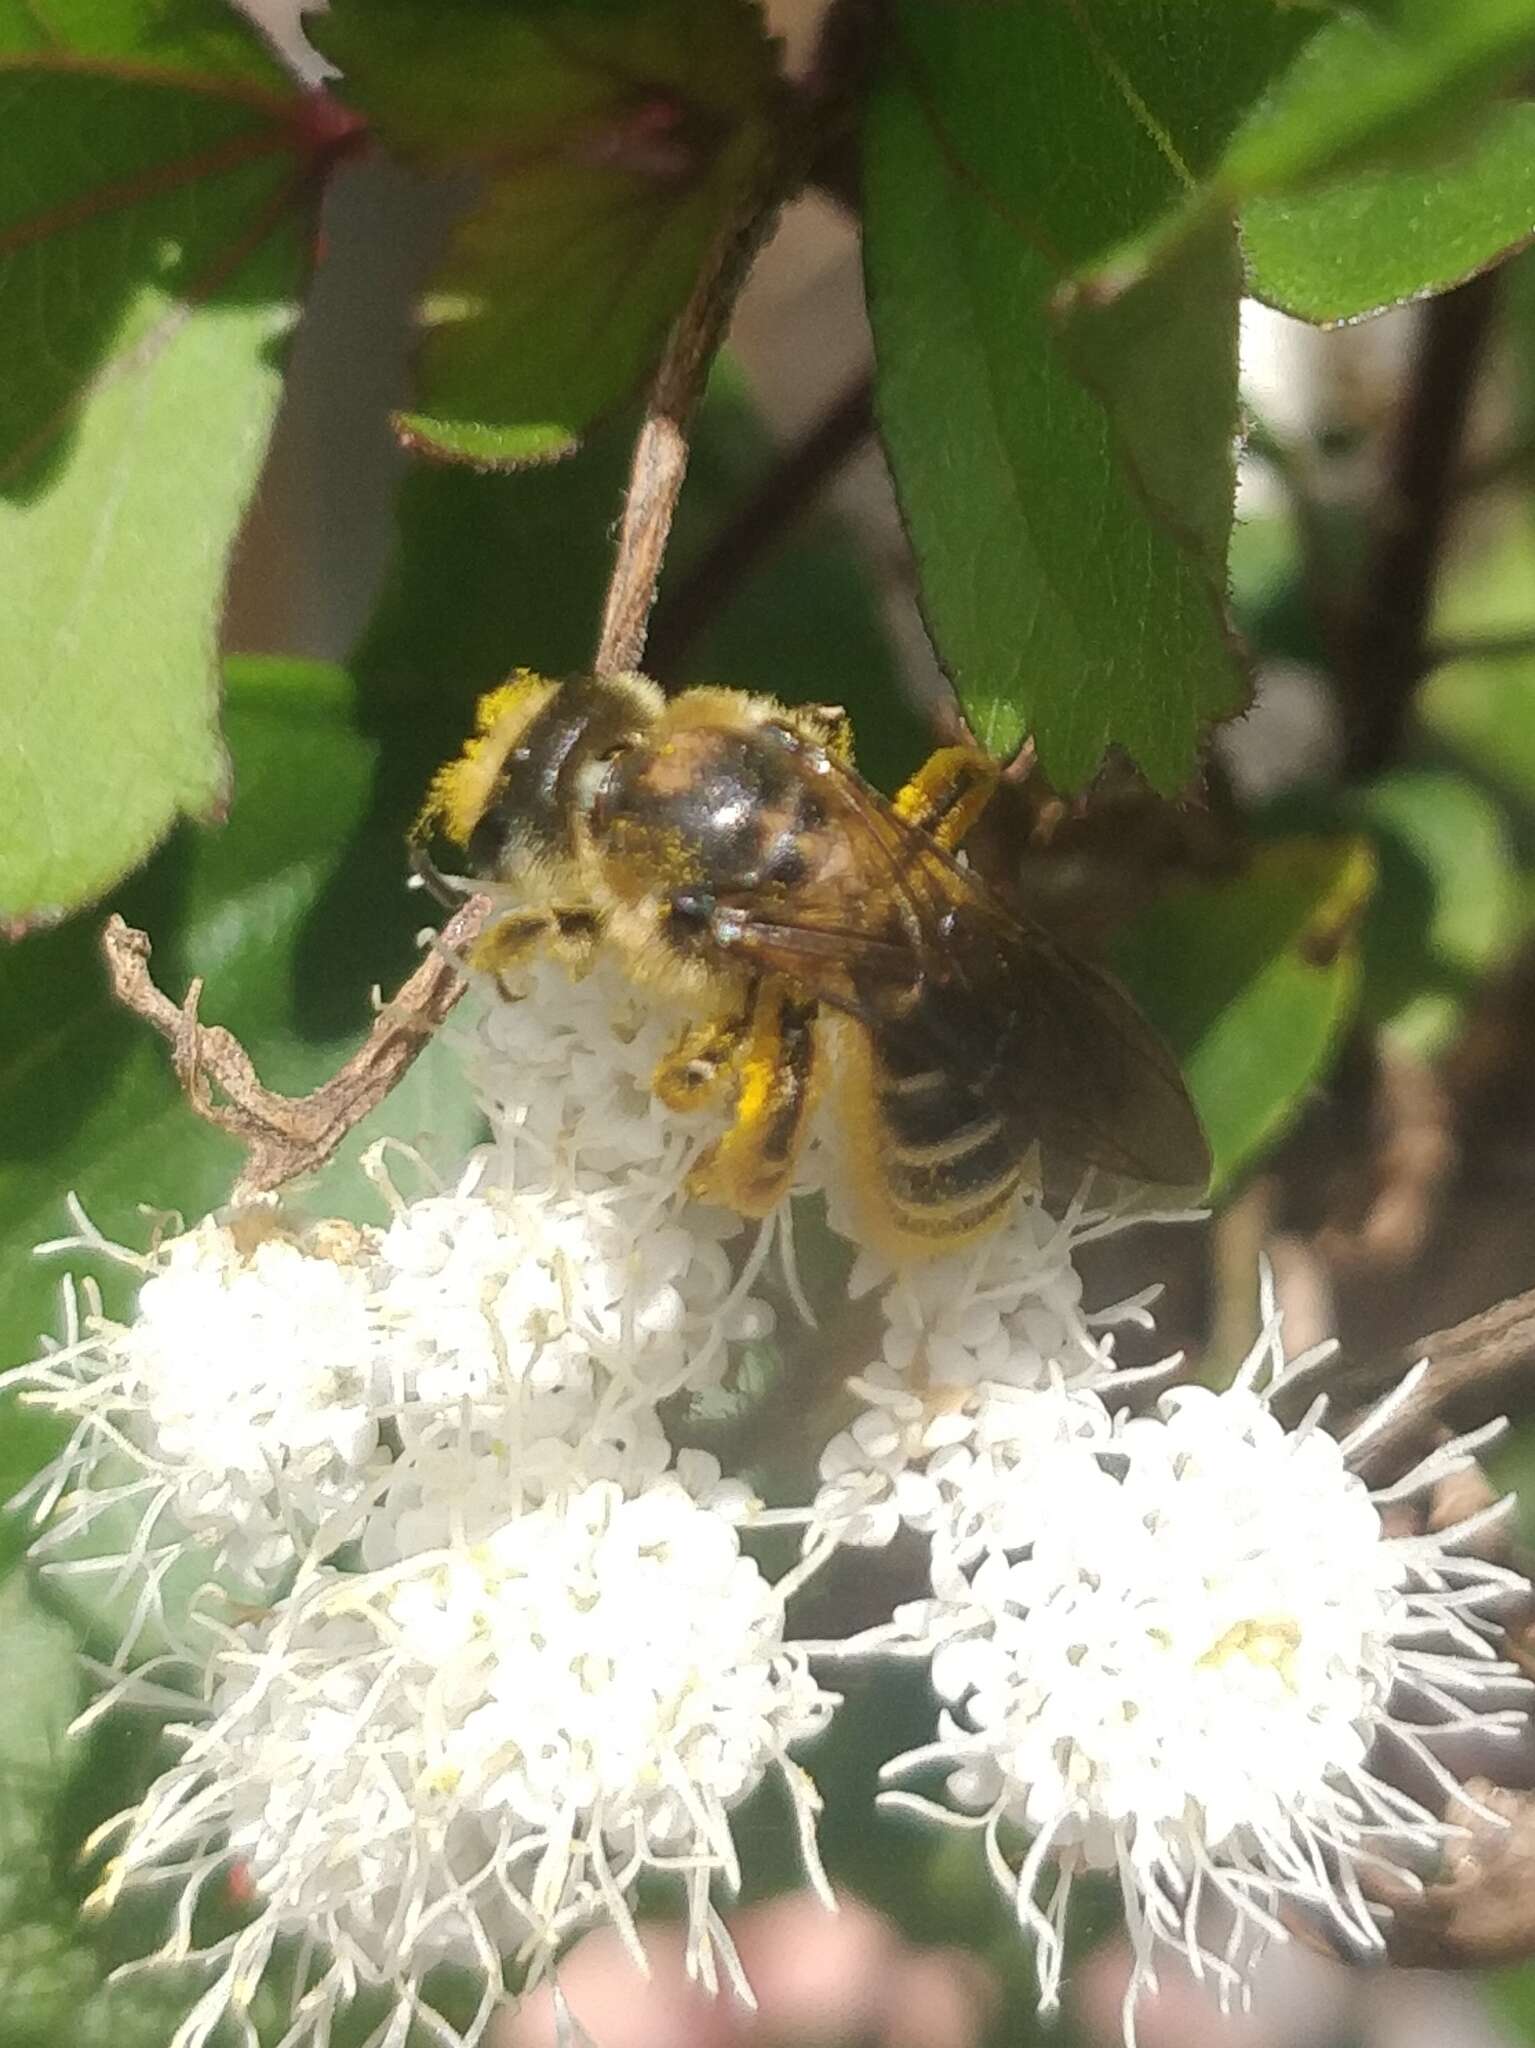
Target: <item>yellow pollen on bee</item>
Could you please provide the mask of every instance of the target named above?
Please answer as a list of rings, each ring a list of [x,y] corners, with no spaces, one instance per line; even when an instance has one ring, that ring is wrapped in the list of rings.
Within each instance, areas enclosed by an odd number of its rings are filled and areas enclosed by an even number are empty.
[[[744,1065],[738,1101],[737,1117],[740,1122],[754,1121],[764,1114],[771,1097],[778,1069],[774,1059],[764,1057],[747,1060]]]
[[[475,732],[482,736],[489,734],[507,712],[536,694],[546,700],[558,687],[529,669],[521,668],[514,671],[507,681],[484,693],[477,699],[475,709]]]
[[[521,668],[506,682],[477,699],[474,731],[457,758],[443,765],[432,778],[424,804],[411,830],[411,838],[420,843],[438,826],[446,838],[461,846],[466,844],[488,803],[516,737],[556,693],[560,685]]]

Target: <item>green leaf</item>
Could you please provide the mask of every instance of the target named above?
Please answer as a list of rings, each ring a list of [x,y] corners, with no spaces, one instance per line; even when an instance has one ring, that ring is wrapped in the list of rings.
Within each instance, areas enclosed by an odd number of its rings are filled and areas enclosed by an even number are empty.
[[[206,813],[223,799],[227,769],[217,727],[215,641],[226,554],[257,472],[280,387],[273,352],[290,325],[302,254],[298,198],[340,130],[277,73],[249,31],[216,9],[96,0],[0,1],[0,269],[8,317],[0,325],[0,551],[6,598],[0,610],[0,698],[6,706],[7,743],[0,761],[0,924],[45,919],[96,896],[145,855],[181,813]]]
[[[89,1956],[77,1948],[54,1874],[56,1813],[81,1747],[67,1735],[81,1696],[81,1674],[75,1643],[67,1627],[41,1609],[23,1572],[12,1571],[0,1586],[0,1655],[6,1674],[6,1710],[0,1730],[0,2010],[5,2016],[5,2039],[18,2045],[59,2037],[96,1975]]]
[[[1254,293],[1292,315],[1319,323],[1353,318],[1462,281],[1529,239],[1535,225],[1535,106],[1521,105],[1489,108],[1462,150],[1448,146],[1428,161],[1365,171],[1314,191],[1249,201],[1241,227]]]
[[[25,1918],[12,1925],[0,1925],[0,2003],[5,2011],[7,2048],[73,2048],[85,2038],[76,2031],[86,2001],[94,1990],[99,1972],[90,1950],[70,1926],[67,1915],[56,1902],[50,1915]]]
[[[35,1815],[50,1806],[61,1792],[77,1759],[77,1746],[67,1733],[80,1704],[81,1678],[74,1641],[67,1627],[40,1608],[24,1573],[12,1572],[0,1584],[0,1664],[6,1673],[6,1713],[0,1723],[0,1808],[8,1820],[23,1810]]]
[[[228,665],[228,726],[239,779],[229,825],[216,835],[185,829],[120,900],[121,911],[155,939],[154,972],[179,997],[192,974],[206,976],[205,1020],[226,1023],[240,1036],[269,1086],[298,1093],[325,1079],[366,1032],[370,985],[392,987],[412,961],[421,905],[406,892],[403,830],[409,802],[382,816],[372,801],[379,742],[358,731],[351,686],[344,672],[317,664],[248,659]],[[31,1260],[30,1245],[68,1231],[62,1197],[72,1188],[107,1237],[140,1245],[148,1230],[139,1205],[198,1216],[225,1200],[239,1157],[232,1142],[194,1117],[181,1097],[160,1039],[111,1002],[97,956],[99,919],[83,917],[21,944],[0,989],[0,1362],[28,1357],[54,1322],[58,1264]],[[462,1157],[479,1125],[448,1046],[425,1053],[414,1077],[348,1139],[352,1153],[386,1129],[425,1143],[449,1167]],[[354,1186],[338,1212],[380,1217],[371,1189]],[[334,1184],[304,1198],[338,1213]],[[431,763],[420,758],[411,779],[423,787]]]
[[[1162,217],[1092,270],[1095,289],[1118,289],[1170,258],[1187,236],[1240,211],[1255,295],[1309,319],[1343,319],[1449,284],[1486,265],[1530,232],[1529,110],[1482,104],[1502,90],[1517,91],[1535,53],[1535,0],[1402,0],[1389,9],[1342,9],[1312,35],[1236,133],[1218,164]]]
[[[1457,759],[1473,767],[1491,785],[1516,800],[1529,813],[1535,806],[1535,653],[1459,659],[1441,665],[1421,687],[1415,712],[1422,727],[1450,748]]]
[[[1379,879],[1364,926],[1361,1013],[1400,1045],[1423,1059],[1447,1047],[1483,979],[1514,946],[1524,922],[1513,850],[1497,807],[1461,775],[1444,771],[1402,770],[1384,775],[1357,794],[1346,809],[1372,838]]]
[[[1526,846],[1535,823],[1535,511],[1523,498],[1479,546],[1451,557],[1437,593],[1432,626],[1434,642],[1454,652],[1425,679],[1415,698],[1415,722],[1431,745],[1471,772],[1510,810]]]
[[[1303,49],[1277,88],[1234,139],[1211,188],[1225,203],[1293,189],[1307,182],[1416,151],[1479,100],[1516,79],[1535,52],[1535,0],[1400,0],[1387,21],[1349,10],[1325,25]]]
[[[479,188],[427,296],[419,405],[398,420],[407,441],[431,453],[474,463],[512,465],[566,455],[599,417],[632,393],[650,367],[716,235],[731,217],[759,162],[774,92],[770,49],[746,0],[648,0],[618,11],[571,0],[513,11],[454,0],[424,10],[416,0],[340,0],[313,33],[346,74],[345,91],[393,149],[427,168],[478,172]]]
[[[1294,836],[1257,845],[1243,874],[1225,883],[1184,887],[1162,898],[1121,934],[1114,951],[1114,966],[1179,1057],[1215,1155],[1212,1193],[1219,1193],[1279,1136],[1323,1073],[1357,996],[1359,980],[1358,924],[1374,884],[1370,850],[1362,839]]]
[[[1487,1972],[1481,1980],[1489,2011],[1498,2027],[1512,2030],[1508,2037],[1516,2041],[1530,2038],[1535,2026],[1535,1963],[1526,1962],[1507,1968]],[[1530,1452],[1526,1449],[1523,1463],[1525,1472],[1535,1477]],[[1498,1452],[1493,1453],[1495,1471]]]
[[[292,83],[246,19],[212,0],[0,0],[0,51],[50,58],[56,61],[115,59],[135,60],[161,74],[222,79],[271,87]]]
[[[112,1985],[102,1982],[107,1959],[78,1907],[88,1878],[76,1861],[83,1836],[138,1793],[154,1742],[154,1730],[122,1719],[87,1739],[68,1732],[82,1695],[82,1674],[75,1640],[68,1626],[45,1609],[23,1572],[15,1571],[0,1584],[0,1656],[7,1676],[6,1713],[0,1731],[0,2004],[6,2048],[163,2048],[191,2000],[186,1981],[173,1975]]]
[[[905,1],[869,100],[865,137],[866,265],[878,371],[877,410],[917,559],[926,619],[979,739],[1004,751],[1030,730],[1051,780],[1071,788],[1091,775],[1109,744],[1124,746],[1159,787],[1173,789],[1190,774],[1203,726],[1237,707],[1243,691],[1224,625],[1224,560],[1231,515],[1239,272],[1229,228],[1210,228],[1142,291],[1059,297],[1069,278],[1173,207],[1212,159],[1274,68],[1314,26],[1257,0],[1196,0],[956,9]]]

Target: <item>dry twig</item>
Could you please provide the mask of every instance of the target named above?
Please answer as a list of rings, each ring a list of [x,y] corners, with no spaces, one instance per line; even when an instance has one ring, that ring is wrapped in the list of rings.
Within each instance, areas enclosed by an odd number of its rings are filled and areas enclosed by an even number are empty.
[[[1430,1448],[1442,1426],[1471,1427],[1495,1414],[1513,1383],[1535,1372],[1535,1289],[1507,1299],[1455,1325],[1419,1338],[1386,1367],[1345,1380],[1340,1387],[1340,1405],[1369,1399],[1424,1358],[1429,1368],[1408,1398],[1372,1440],[1363,1464],[1364,1476],[1375,1482],[1397,1476],[1415,1456]]]
[[[264,1193],[325,1163],[346,1136],[391,1090],[457,1001],[465,980],[452,955],[470,943],[484,920],[487,898],[469,898],[443,930],[441,951],[434,950],[411,975],[392,1002],[382,1007],[366,1041],[328,1081],[304,1097],[290,1098],[265,1088],[239,1040],[224,1027],[202,1025],[198,1015],[203,983],[195,978],[179,1006],[157,988],[149,972],[150,939],[115,914],[108,918],[101,941],[113,993],[120,1002],[154,1026],[170,1044],[175,1072],[191,1107],[199,1116],[243,1142],[247,1156],[232,1194],[236,1201]]]
[[[645,649],[648,623],[675,510],[687,471],[691,423],[747,270],[785,194],[784,151],[776,149],[737,214],[719,233],[672,333],[650,389],[645,417],[636,440],[614,567],[607,593],[593,667],[600,673],[637,669]]]
[[[1385,1934],[1392,1961],[1409,1967],[1485,1968],[1527,1959],[1535,1945],[1535,1803],[1528,1792],[1511,1791],[1482,1778],[1472,1778],[1465,1788],[1474,1805],[1455,1801],[1447,1817],[1466,1830],[1449,1853],[1444,1878],[1420,1892],[1378,1874],[1372,1877],[1371,1892],[1393,1912]]]

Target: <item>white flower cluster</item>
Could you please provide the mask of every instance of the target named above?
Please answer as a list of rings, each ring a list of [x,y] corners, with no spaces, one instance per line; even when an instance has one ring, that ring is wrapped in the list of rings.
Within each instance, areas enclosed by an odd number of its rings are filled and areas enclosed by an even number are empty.
[[[739,1343],[768,1335],[773,1314],[751,1290],[772,1237],[689,1200],[682,1184],[704,1135],[658,1116],[645,1086],[670,1029],[609,970],[576,985],[539,965],[523,998],[491,1009],[476,1058],[493,1133],[451,1192],[400,1201],[387,1228],[293,1227],[274,1206],[206,1222],[138,1257],[83,1231],[80,1241],[135,1265],[142,1281],[131,1321],[72,1311],[65,1343],[10,1378],[73,1425],[65,1452],[30,1488],[42,1570],[107,1578],[102,1606],[122,1621],[114,1695],[166,1702],[171,1668],[191,1665],[198,1698],[175,1726],[182,1757],[123,1823],[102,1895],[167,1878],[183,1887],[167,1955],[200,1957],[214,1977],[175,2045],[198,2048],[229,2018],[254,2042],[248,2006],[279,1940],[303,1944],[293,2039],[323,2038],[336,2005],[367,1985],[388,1991],[384,2039],[404,2039],[426,1969],[445,1959],[477,1967],[486,1984],[476,2037],[507,1977],[546,1968],[567,1930],[603,1913],[632,1935],[628,1899],[647,1870],[683,1887],[696,1972],[739,1976],[712,1894],[738,1879],[729,1815],[771,1768],[788,1788],[815,1883],[814,1791],[788,1750],[821,1730],[834,1704],[784,1637],[784,1603],[740,1541],[752,1496],[702,1453],[672,1449],[662,1404],[718,1386]],[[233,1868],[261,1903],[247,1927],[205,1943],[196,1907],[212,1878]],[[190,1560],[204,1584],[197,1600],[165,1597]]]
[[[1117,1876],[1136,1957],[1125,2031],[1167,1945],[1238,1998],[1253,1954],[1293,1905],[1327,1916],[1359,1946],[1380,1942],[1362,1874],[1379,1861],[1410,1875],[1447,1833],[1424,1787],[1454,1790],[1436,1731],[1504,1731],[1525,1712],[1513,1673],[1492,1654],[1497,1609],[1518,1581],[1476,1554],[1488,1518],[1406,1535],[1390,1517],[1474,1455],[1481,1438],[1447,1445],[1384,1494],[1355,1475],[1374,1423],[1338,1440],[1316,1406],[1293,1428],[1276,1410],[1323,1354],[1285,1361],[1272,1299],[1261,1340],[1227,1391],[1167,1385],[1178,1359],[1126,1370],[1115,1335],[1151,1325],[1152,1288],[1096,1311],[1086,1305],[1079,1253],[1124,1220],[1078,1205],[1058,1219],[1027,1199],[977,1248],[900,1270],[857,1248],[849,1289],[875,1307],[850,1421],[824,1446],[806,1505],[764,1510],[744,1477],[675,1442],[678,1413],[730,1386],[736,1360],[774,1332],[768,1259],[781,1249],[783,1293],[799,1298],[783,1215],[755,1228],[686,1194],[689,1171],[720,1123],[663,1112],[649,1085],[681,1022],[605,963],[575,983],[546,962],[483,1014],[468,1056],[492,1129],[451,1190],[401,1201],[384,1227],[296,1226],[274,1207],[209,1221],[133,1256],[140,1295],[127,1323],[73,1307],[63,1344],[11,1378],[72,1424],[65,1451],[31,1489],[42,1569],[102,1577],[122,1634],[109,1695],[167,1700],[172,1666],[193,1667],[174,1728],[179,1758],[121,1822],[103,1893],[155,1882],[180,1887],[166,1956],[201,1958],[211,1980],[172,2048],[202,2048],[229,2022],[254,2047],[251,2001],[281,1942],[298,1948],[289,2047],[327,2040],[332,2014],[359,1993],[382,1994],[379,2048],[401,2048],[417,2018],[442,2041],[477,2041],[507,1989],[549,1968],[572,1930],[605,1916],[635,1952],[634,1888],[651,1873],[681,1889],[694,1973],[747,1991],[718,1908],[739,1882],[732,1814],[769,1774],[786,1789],[812,1883],[819,1792],[796,1757],[837,1705],[814,1673],[840,1657],[924,1659],[936,1698],[933,1740],[887,1764],[888,1800],[974,1832],[1038,1959],[1043,2003],[1058,1997],[1067,1902],[1081,1872]],[[786,1608],[807,1577],[907,1533],[927,1545],[921,1594],[849,1641],[797,1641]],[[476,1968],[484,1995],[456,2034],[429,2004],[421,1980],[444,1960]],[[799,1528],[801,1559],[775,1581],[755,1558],[753,1530]],[[841,1221],[835,1136],[823,1133],[802,1176]],[[253,1909],[233,1932],[199,1906],[232,1873]],[[169,1597],[193,1559],[202,1595]]]
[[[1082,1246],[1124,1225],[1120,1219],[1074,1206],[1060,1222],[1028,1199],[978,1248],[897,1271],[883,1258],[863,1251],[849,1279],[852,1294],[881,1289],[883,1332],[880,1357],[852,1384],[861,1412],[825,1449],[806,1542],[813,1556],[840,1544],[883,1545],[905,1524],[932,1535],[947,1514],[966,1522],[1024,1511],[1039,1483],[1048,1483],[1054,1443],[1090,1427],[1099,1407],[1079,1397],[1113,1380],[1120,1387],[1173,1370],[1176,1358],[1131,1374],[1117,1368],[1113,1332],[1126,1325],[1151,1328],[1148,1306],[1157,1288],[1099,1310],[1086,1311],[1075,1255]]]
[[[1118,1878],[1135,1959],[1124,2008],[1126,2040],[1133,2043],[1135,2003],[1156,1981],[1157,1946],[1172,1947],[1227,2000],[1243,1998],[1252,1965],[1287,1904],[1312,1909],[1359,1951],[1383,1947],[1360,1872],[1385,1863],[1412,1883],[1412,1865],[1455,1833],[1391,1774],[1408,1757],[1417,1782],[1456,1789],[1433,1744],[1436,1730],[1513,1734],[1527,1715],[1527,1687],[1493,1651],[1498,1611],[1523,1582],[1473,1549],[1504,1504],[1444,1530],[1391,1536],[1381,1515],[1466,1465],[1493,1430],[1444,1446],[1384,1493],[1372,1493],[1350,1468],[1400,1394],[1342,1442],[1320,1428],[1325,1400],[1287,1429],[1270,1405],[1332,1348],[1287,1363],[1268,1280],[1264,1331],[1228,1390],[1176,1387],[1140,1418],[1110,1407],[1100,1388],[985,1389],[971,1405],[956,1468],[930,1456],[930,1592],[859,1643],[928,1658],[940,1712],[934,1741],[887,1764],[886,1780],[940,1774],[942,1796],[895,1789],[888,1801],[982,1833],[989,1866],[1036,1944],[1043,2005],[1058,2000],[1067,1909],[1075,1876],[1095,1870]],[[997,1488],[999,1445],[1021,1484]]]
[[[737,1274],[727,1245],[738,1219],[684,1199],[680,1185],[699,1138],[657,1118],[640,1083],[666,1040],[665,1026],[610,972],[573,986],[542,965],[524,1002],[500,1004],[485,1023],[486,1040],[511,1039],[484,1063],[494,1132],[452,1192],[401,1202],[383,1231],[329,1222],[303,1230],[266,1205],[167,1238],[146,1255],[104,1242],[81,1216],[78,1240],[140,1274],[136,1313],[126,1324],[69,1306],[67,1342],[12,1377],[74,1426],[66,1453],[34,1484],[42,1560],[74,1575],[93,1571],[140,1590],[120,1655],[129,1659],[146,1624],[163,1645],[169,1620],[156,1601],[162,1580],[195,1537],[211,1572],[250,1598],[272,1591],[303,1557],[356,1537],[381,1556],[397,1519],[472,1466],[499,1515],[540,1500],[551,1486],[609,1476],[634,1485],[663,1473],[671,1457],[655,1411],[668,1396],[715,1387],[728,1371],[731,1344],[767,1335],[773,1313],[750,1292],[768,1246],[766,1232]],[[522,1048],[541,1014],[568,1076],[562,1086]]]
[[[641,1875],[662,1871],[683,1882],[696,1972],[714,1986],[717,1963],[743,1981],[711,1891],[740,1881],[729,1816],[773,1766],[789,1789],[801,1821],[808,1872],[824,1890],[813,1842],[814,1796],[787,1749],[820,1731],[835,1704],[783,1640],[783,1607],[723,1516],[665,1477],[635,1491],[601,1480],[503,1520],[480,1540],[416,1552],[387,1570],[310,1572],[256,1626],[231,1631],[212,1665],[208,1719],[180,1728],[184,1753],[131,1816],[104,1895],[172,1874],[183,1887],[168,1959],[194,1953],[217,1974],[175,2038],[175,2048],[201,2048],[230,2015],[250,2029],[245,2006],[285,1936],[319,1952],[290,2039],[322,2031],[331,2011],[370,1986],[390,1994],[380,2039],[403,2040],[427,1970],[445,1960],[477,1967],[484,1989],[467,2038],[476,2039],[504,1994],[508,1970],[540,1972],[567,1931],[606,1911],[643,1961],[627,1900]],[[245,1926],[195,1950],[190,1929],[200,1893],[232,1860],[263,1905]]]

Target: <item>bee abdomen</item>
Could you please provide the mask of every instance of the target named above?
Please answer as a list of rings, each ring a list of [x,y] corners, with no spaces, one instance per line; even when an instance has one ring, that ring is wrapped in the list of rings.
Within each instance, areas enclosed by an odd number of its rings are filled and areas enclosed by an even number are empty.
[[[978,1228],[1011,1199],[1023,1176],[1013,1136],[975,1083],[935,1068],[899,1073],[881,1060],[874,1083],[882,1141],[881,1166],[887,1197],[905,1229],[924,1235],[961,1237]]]
[[[916,1169],[928,1167],[950,1167],[979,1153],[984,1155],[1003,1134],[1002,1120],[993,1114],[983,1113],[945,1136],[938,1136],[919,1142],[895,1141],[890,1148],[890,1157],[902,1166]]]

